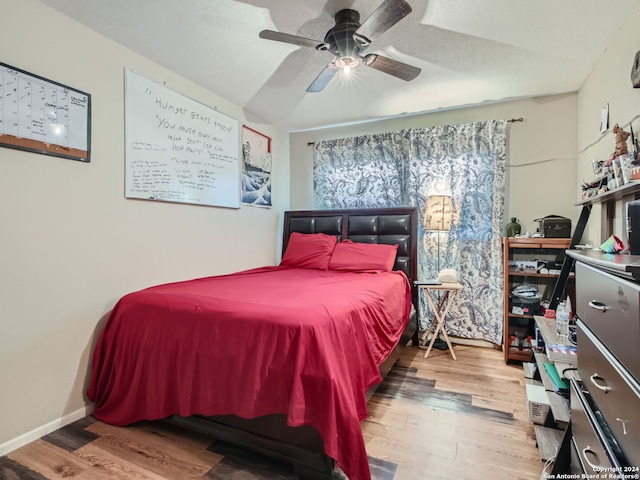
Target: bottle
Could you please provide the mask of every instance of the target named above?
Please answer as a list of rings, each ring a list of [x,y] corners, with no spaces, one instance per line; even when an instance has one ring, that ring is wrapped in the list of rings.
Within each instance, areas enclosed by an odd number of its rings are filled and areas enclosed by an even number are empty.
[[[517,218],[516,217],[512,217],[510,222],[506,227],[507,237],[515,237],[515,236],[520,234],[521,230],[521,225],[517,222]]]
[[[569,312],[566,304],[563,300],[558,306],[556,310],[556,332],[559,336],[563,337],[568,338],[569,330]]]

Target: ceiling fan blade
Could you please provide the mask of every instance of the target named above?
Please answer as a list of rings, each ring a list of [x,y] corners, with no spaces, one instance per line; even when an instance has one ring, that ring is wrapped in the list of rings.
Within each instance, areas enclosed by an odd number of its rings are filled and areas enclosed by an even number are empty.
[[[323,90],[338,71],[339,69],[332,65],[334,64],[329,64],[320,73],[307,89],[306,91],[310,93],[315,93],[320,92]]]
[[[321,50],[325,50],[328,46],[325,42],[304,37],[288,34],[270,30],[264,30],[259,33],[259,37],[265,39],[301,46],[312,47]]]
[[[367,45],[411,12],[413,8],[404,0],[384,0],[382,3],[360,27],[356,30],[354,37],[358,43]]]
[[[421,69],[413,66],[390,58],[375,54],[368,54],[363,58],[363,62],[365,65],[406,81],[410,81],[416,78],[420,74]]]

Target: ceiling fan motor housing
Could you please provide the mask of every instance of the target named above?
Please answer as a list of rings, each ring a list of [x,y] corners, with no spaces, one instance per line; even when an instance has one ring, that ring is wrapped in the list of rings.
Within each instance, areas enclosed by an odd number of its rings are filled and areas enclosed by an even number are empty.
[[[360,46],[353,35],[360,26],[360,16],[357,11],[350,9],[343,9],[335,14],[336,25],[330,29],[325,37],[324,42],[329,45],[328,51],[338,57],[351,57],[356,60],[359,56]]]

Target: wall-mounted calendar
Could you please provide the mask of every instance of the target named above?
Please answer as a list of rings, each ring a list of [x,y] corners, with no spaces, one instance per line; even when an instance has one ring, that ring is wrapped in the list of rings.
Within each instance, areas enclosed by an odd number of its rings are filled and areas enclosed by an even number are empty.
[[[13,148],[78,160],[86,162],[90,162],[90,141],[91,95],[5,64],[0,63],[0,146]]]

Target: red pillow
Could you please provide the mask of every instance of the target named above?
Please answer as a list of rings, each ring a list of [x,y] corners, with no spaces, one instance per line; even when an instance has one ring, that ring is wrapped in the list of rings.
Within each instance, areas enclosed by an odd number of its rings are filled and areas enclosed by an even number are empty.
[[[376,271],[391,271],[394,265],[397,253],[398,245],[361,243],[350,241],[352,240],[344,240],[336,245],[331,256],[328,268],[332,270],[368,272]]]
[[[294,232],[290,235],[286,250],[280,263],[280,266],[326,270],[332,253],[337,241],[335,236],[321,233],[311,234],[306,234]]]

